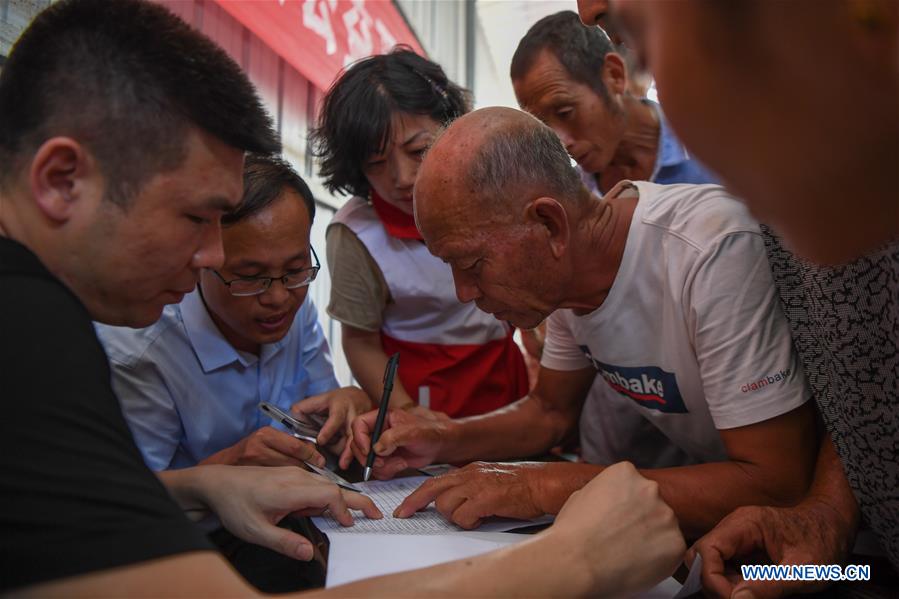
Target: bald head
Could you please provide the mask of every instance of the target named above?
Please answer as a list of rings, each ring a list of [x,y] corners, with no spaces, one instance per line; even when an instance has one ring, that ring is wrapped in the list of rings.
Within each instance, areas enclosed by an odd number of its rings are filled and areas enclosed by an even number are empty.
[[[527,113],[512,108],[490,107],[472,112],[454,121],[435,141],[425,158],[419,171],[414,193],[416,217],[424,235],[434,220],[454,220],[463,213],[473,213],[492,220],[507,221],[519,215],[524,204],[538,196],[549,196],[564,204],[576,204],[581,196],[581,182],[562,143],[551,129]]]
[[[559,306],[571,286],[572,224],[577,221],[582,211],[569,209],[589,199],[558,136],[550,129],[525,112],[507,108],[485,108],[459,118],[437,138],[420,167],[414,191],[415,219],[431,253],[451,266],[458,299],[462,302],[474,301],[481,310],[525,328],[534,327]]]

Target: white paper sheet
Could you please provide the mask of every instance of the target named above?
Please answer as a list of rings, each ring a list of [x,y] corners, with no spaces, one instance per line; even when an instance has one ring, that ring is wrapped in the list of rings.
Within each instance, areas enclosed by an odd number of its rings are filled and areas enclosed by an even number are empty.
[[[326,587],[330,588],[365,578],[425,567],[478,555],[527,539],[528,535],[504,533],[462,532],[449,535],[418,535],[384,534],[332,535],[329,554]],[[671,599],[682,586],[672,578],[668,578],[655,587],[637,595],[637,599]]]
[[[355,514],[355,524],[351,527],[343,527],[329,515],[313,518],[315,524],[323,533],[360,534],[358,533],[379,534],[435,535],[463,532],[463,529],[447,521],[432,505],[408,518],[400,519],[392,516],[394,510],[402,501],[424,481],[431,477],[419,476],[383,481],[374,481],[356,484],[365,494],[369,496],[384,514],[384,518],[380,520],[370,520],[359,514]],[[500,532],[534,524],[550,523],[553,519],[551,515],[529,521],[495,518],[488,519],[478,528],[478,532]]]
[[[318,528],[329,535],[330,545],[326,586],[331,587],[370,577],[425,567],[481,554],[530,538],[526,535],[500,532],[535,523],[551,522],[553,517],[545,517],[532,522],[492,518],[476,531],[466,531],[448,522],[431,506],[407,519],[394,519],[391,514],[403,499],[429,477],[423,476],[356,484],[377,504],[385,516],[382,520],[369,520],[360,514],[354,514],[356,523],[351,527],[343,527],[329,516],[313,518]],[[640,599],[672,599],[683,586],[670,577],[658,585],[636,596]],[[694,579],[698,570],[695,563],[689,579]]]
[[[331,534],[326,583],[327,588],[365,578],[424,567],[485,553],[512,543],[527,539],[527,535],[500,533],[460,532],[446,535],[362,534]]]

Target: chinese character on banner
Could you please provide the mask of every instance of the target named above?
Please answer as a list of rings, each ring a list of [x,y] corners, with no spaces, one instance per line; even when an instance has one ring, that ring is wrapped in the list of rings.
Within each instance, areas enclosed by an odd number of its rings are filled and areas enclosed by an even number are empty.
[[[424,56],[424,50],[391,0],[216,0],[221,7],[239,21],[320,89],[327,89],[343,67],[361,58],[377,53],[387,52],[399,43],[407,44]]]

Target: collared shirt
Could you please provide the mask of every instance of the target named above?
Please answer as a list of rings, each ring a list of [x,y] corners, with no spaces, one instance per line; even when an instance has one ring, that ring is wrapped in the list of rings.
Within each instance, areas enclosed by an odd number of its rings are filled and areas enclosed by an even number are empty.
[[[298,311],[288,334],[279,342],[263,345],[259,356],[238,351],[225,339],[209,315],[198,291],[186,295],[180,305],[167,306],[158,322],[142,330],[96,324],[96,329],[109,357],[113,373],[113,386],[138,446],[151,469],[160,470],[193,466],[210,455],[233,445],[257,429],[274,423],[257,408],[263,400],[287,410],[299,400],[337,388],[327,342],[317,319],[317,312],[309,295]]]
[[[665,184],[685,183],[694,184],[720,183],[719,179],[694,158],[689,153],[679,140],[665,117],[660,105],[644,98],[643,102],[654,109],[659,119],[659,143],[653,172],[649,179],[650,182]],[[592,192],[601,196],[594,173],[589,173],[578,167],[583,183]]]

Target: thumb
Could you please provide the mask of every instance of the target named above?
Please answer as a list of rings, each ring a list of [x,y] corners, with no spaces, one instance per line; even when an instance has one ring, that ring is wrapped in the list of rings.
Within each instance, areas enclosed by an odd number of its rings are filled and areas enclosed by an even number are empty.
[[[258,532],[258,536],[254,537],[254,542],[294,559],[308,561],[313,558],[314,548],[310,541],[304,537],[290,530],[278,527],[266,522]]]

